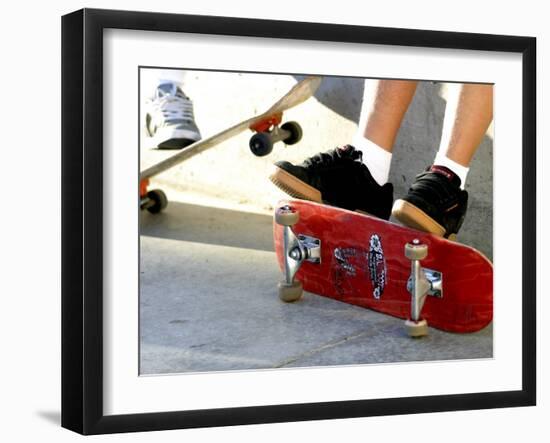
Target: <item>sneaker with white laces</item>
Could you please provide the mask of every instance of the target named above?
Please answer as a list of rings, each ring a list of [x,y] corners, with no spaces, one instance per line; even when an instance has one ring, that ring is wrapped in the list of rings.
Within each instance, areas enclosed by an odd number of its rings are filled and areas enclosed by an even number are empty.
[[[194,120],[193,106],[192,102],[183,92],[181,88],[177,83],[170,81],[166,81],[160,83],[157,87],[153,98],[148,101],[145,119],[146,132],[149,137],[152,137],[154,142],[159,149],[180,149],[193,143],[201,139],[201,134]]]

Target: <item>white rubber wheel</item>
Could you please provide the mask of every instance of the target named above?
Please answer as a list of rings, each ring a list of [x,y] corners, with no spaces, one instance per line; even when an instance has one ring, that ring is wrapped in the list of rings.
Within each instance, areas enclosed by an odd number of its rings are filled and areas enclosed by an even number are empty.
[[[279,294],[279,298],[283,301],[288,303],[297,301],[301,298],[303,291],[302,285],[300,281],[294,281],[293,283],[289,284],[285,282],[279,282],[278,287]]]
[[[405,246],[405,255],[408,259],[413,260],[422,260],[426,257],[428,253],[428,249],[427,245],[423,244],[417,244],[407,243]]]
[[[291,209],[282,208],[278,208],[275,213],[275,222],[280,225],[285,226],[292,226],[299,222],[299,212],[295,211]]]
[[[427,321],[423,319],[418,322],[409,319],[405,321],[405,328],[408,336],[412,338],[419,338],[428,335],[428,325]]]

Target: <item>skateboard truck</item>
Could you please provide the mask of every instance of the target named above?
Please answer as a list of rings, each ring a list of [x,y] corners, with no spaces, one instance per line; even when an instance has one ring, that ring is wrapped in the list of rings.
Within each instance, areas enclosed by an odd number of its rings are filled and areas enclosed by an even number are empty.
[[[317,264],[321,262],[321,241],[313,237],[295,233],[292,228],[299,220],[299,213],[293,210],[289,205],[279,207],[275,213],[275,222],[283,227],[283,251],[284,281],[280,282],[278,286],[279,290],[279,297],[286,302],[290,302],[297,301],[301,296],[303,291],[301,282],[294,280],[295,275],[304,261],[308,261]]]
[[[426,320],[421,317],[422,309],[427,296],[431,296],[443,298],[442,273],[426,268],[422,268],[420,261],[427,257],[428,251],[427,245],[421,244],[418,239],[414,239],[412,242],[405,245],[405,256],[411,260],[411,274],[407,283],[407,289],[411,295],[411,308],[410,319],[406,320],[405,325],[408,335],[412,337],[421,337],[427,335],[428,331],[428,325]]]

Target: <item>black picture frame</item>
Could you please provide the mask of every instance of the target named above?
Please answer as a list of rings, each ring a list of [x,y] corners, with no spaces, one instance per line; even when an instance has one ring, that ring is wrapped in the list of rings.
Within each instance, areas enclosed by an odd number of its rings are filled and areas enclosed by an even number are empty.
[[[189,15],[85,9],[63,16],[62,21],[62,426],[82,434],[94,434],[342,418],[525,406],[536,405],[536,38],[526,37],[416,30]],[[103,98],[103,31],[107,28],[309,40],[505,52],[522,54],[522,122],[522,211],[523,232],[522,261],[522,332],[522,389],[515,391],[396,398],[231,408],[106,416],[103,412],[103,301],[102,297],[103,237],[102,182],[103,175],[102,120]]]

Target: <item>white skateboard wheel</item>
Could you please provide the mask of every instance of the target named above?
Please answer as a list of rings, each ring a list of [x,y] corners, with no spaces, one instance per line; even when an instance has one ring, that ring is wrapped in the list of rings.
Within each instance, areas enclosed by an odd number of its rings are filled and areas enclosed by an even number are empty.
[[[292,226],[299,222],[299,212],[295,211],[291,209],[282,207],[277,209],[275,213],[275,222],[280,225],[285,226]]]
[[[428,335],[428,324],[426,320],[421,320],[417,322],[409,319],[405,321],[405,328],[408,336],[414,338],[419,338]]]
[[[278,285],[279,297],[282,301],[289,303],[290,302],[294,302],[300,299],[302,295],[303,291],[302,285],[300,281],[295,281],[290,284],[281,281]]]
[[[427,245],[423,244],[419,244],[407,243],[405,246],[405,255],[408,259],[413,260],[422,260],[426,257],[428,253],[428,249]]]

